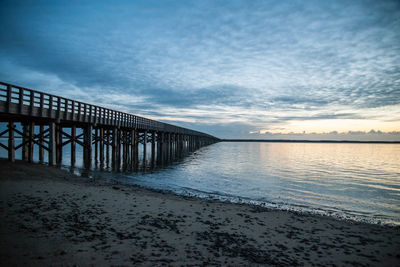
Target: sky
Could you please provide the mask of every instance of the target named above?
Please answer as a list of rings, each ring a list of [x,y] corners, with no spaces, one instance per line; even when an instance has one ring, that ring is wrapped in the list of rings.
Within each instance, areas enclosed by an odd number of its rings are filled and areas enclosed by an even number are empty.
[[[14,1],[1,0],[0,8],[0,80],[6,82],[63,96],[206,132],[221,138],[302,139],[400,140],[400,1],[216,1],[159,1],[46,1],[34,0]]]

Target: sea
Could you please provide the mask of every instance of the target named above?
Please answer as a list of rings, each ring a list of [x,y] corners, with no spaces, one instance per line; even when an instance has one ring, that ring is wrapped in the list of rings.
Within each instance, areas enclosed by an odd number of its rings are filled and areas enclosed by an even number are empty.
[[[106,172],[105,177],[119,183],[136,185],[152,189],[167,191],[177,194],[237,203],[245,203],[273,209],[315,214],[375,224],[400,225],[400,144],[344,143],[299,143],[277,142],[220,142],[197,150],[182,157],[178,157],[167,164],[156,166],[146,163],[147,167],[135,172]],[[65,168],[68,168],[67,154],[63,163]],[[92,174],[96,174],[97,170],[93,169]],[[79,173],[79,164],[75,171]]]

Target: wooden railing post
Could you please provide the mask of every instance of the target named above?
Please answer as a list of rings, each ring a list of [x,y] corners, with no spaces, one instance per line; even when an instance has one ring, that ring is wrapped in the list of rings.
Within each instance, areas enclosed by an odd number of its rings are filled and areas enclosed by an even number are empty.
[[[88,122],[91,123],[92,121],[92,105],[88,105],[89,107],[89,115]]]
[[[24,90],[21,88],[19,88],[19,113],[21,114],[23,113],[24,97]]]
[[[44,95],[42,92],[40,95],[40,116],[44,116],[43,112],[44,110]]]
[[[65,99],[64,104],[65,106],[64,111],[65,109],[64,113],[65,111],[64,115],[64,119],[67,120],[68,120],[68,112],[69,114],[68,109],[68,104],[69,106],[68,102],[69,103],[68,99]]]
[[[83,121],[85,122],[87,121],[86,117],[87,119],[87,105],[85,104],[83,104]]]
[[[51,118],[52,118],[53,101],[53,97],[51,94],[49,97],[49,104],[48,117]]]
[[[11,108],[12,92],[12,87],[9,85],[7,85],[7,111],[10,112],[11,112]]]
[[[57,120],[60,121],[61,111],[61,101],[60,97],[57,97]]]
[[[72,100],[71,105],[72,105],[71,118],[72,121],[75,121],[75,102],[76,101]]]
[[[77,119],[78,121],[82,120],[81,117],[81,110],[82,106],[81,108],[81,102],[78,102],[78,110]]]
[[[33,116],[34,106],[34,92],[32,91],[30,91],[30,110],[29,114],[32,116]]]

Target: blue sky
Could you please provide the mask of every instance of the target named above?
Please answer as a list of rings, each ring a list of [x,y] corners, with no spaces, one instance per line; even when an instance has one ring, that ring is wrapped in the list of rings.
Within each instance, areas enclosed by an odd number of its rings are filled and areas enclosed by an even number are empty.
[[[210,133],[222,138],[263,138],[288,136],[320,138],[336,138],[339,134],[340,139],[353,138],[355,133],[361,133],[361,138],[400,138],[399,133],[385,134],[369,131],[400,132],[400,2],[396,1],[37,1],[2,1],[0,6],[0,80],[113,108]]]

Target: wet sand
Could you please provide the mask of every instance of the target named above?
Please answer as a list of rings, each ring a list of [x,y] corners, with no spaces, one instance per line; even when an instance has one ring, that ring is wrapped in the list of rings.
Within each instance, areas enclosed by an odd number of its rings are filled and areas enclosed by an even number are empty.
[[[400,266],[400,228],[345,221],[327,217],[264,209],[250,206],[183,197],[129,186],[107,184],[74,175],[54,167],[18,162],[14,164],[0,159],[0,266],[26,265],[45,266],[93,266],[182,266],[247,266],[344,265]]]

